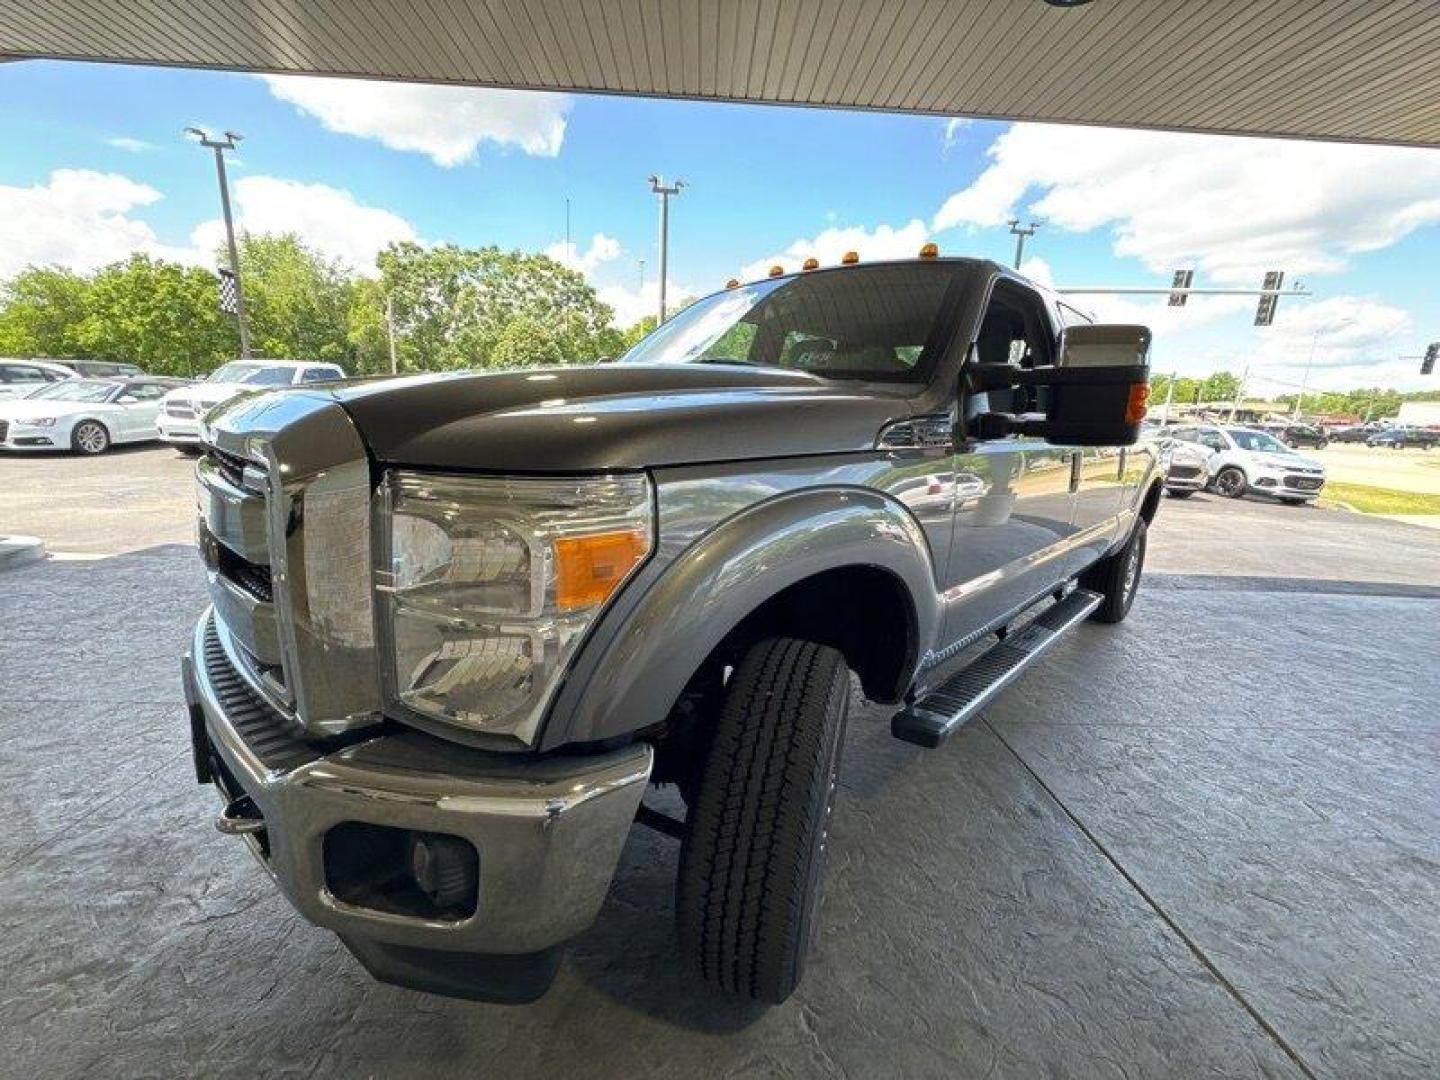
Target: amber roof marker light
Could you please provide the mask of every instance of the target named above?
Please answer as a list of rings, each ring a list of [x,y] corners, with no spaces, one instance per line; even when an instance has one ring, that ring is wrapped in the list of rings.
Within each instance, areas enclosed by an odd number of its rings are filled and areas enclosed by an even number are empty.
[[[738,287],[740,283],[738,279],[732,278],[726,282],[725,287],[727,289],[733,289]]]
[[[783,267],[778,263],[771,266],[768,273],[768,277],[776,277],[781,276],[784,272]]]
[[[811,257],[805,259],[802,265],[802,271],[811,271],[816,269],[820,266],[817,258]]]
[[[939,246],[932,241],[923,245],[919,251],[919,257],[923,259],[933,259],[939,256]]]
[[[842,265],[850,265],[857,264],[859,260],[858,252],[852,250],[844,253],[841,260]]]

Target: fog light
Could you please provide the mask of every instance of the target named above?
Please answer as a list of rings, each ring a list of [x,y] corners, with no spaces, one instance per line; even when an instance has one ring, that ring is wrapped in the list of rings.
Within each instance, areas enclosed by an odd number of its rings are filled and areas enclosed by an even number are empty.
[[[1256,483],[1256,487],[1272,487],[1276,486],[1276,480],[1272,478],[1259,478]]]
[[[328,830],[324,840],[325,885],[336,900],[355,907],[415,918],[454,921],[475,915],[478,901],[478,852],[470,842],[455,836],[347,821]]]
[[[476,851],[470,844],[458,838],[430,833],[413,833],[411,839],[409,857],[410,873],[419,889],[440,909],[468,907],[473,910],[478,879]]]

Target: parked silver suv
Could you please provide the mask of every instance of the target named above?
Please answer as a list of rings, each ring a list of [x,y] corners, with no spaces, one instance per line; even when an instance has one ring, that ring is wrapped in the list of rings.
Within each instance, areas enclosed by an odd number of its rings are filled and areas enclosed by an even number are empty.
[[[1174,427],[1166,431],[1171,438],[1205,447],[1214,452],[1208,463],[1211,484],[1219,494],[1238,499],[1248,492],[1270,496],[1292,505],[1314,501],[1325,484],[1325,469],[1322,462],[1301,455],[1269,433],[1248,427],[1212,425]]]
[[[1148,387],[1144,327],[1065,325],[1057,298],[992,262],[935,259],[843,267],[737,284],[680,312],[614,364],[455,374],[247,395],[211,412],[197,480],[210,599],[183,667],[198,778],[221,791],[220,831],[243,838],[305,917],[334,931],[378,978],[445,994],[528,1001],[548,987],[564,945],[598,913],[632,822],[659,828],[682,841],[676,908],[683,954],[704,978],[733,993],[780,1002],[797,986],[815,927],[853,671],[871,700],[894,705],[894,736],[935,748],[1081,619],[1123,620],[1133,601],[1161,488],[1152,446],[1135,444]],[[647,782],[676,784],[689,812],[675,820],[641,804]]]

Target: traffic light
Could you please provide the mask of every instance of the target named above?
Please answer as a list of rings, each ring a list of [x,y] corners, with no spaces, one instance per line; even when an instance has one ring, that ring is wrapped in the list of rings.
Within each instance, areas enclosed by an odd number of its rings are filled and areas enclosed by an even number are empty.
[[[1194,270],[1176,270],[1172,282],[1172,289],[1179,290],[1188,290],[1192,285],[1194,274]],[[1174,291],[1169,294],[1168,303],[1170,307],[1184,307],[1188,298],[1188,292],[1182,291]]]
[[[1278,295],[1274,294],[1281,288],[1284,277],[1283,271],[1268,271],[1265,276],[1262,288],[1266,290],[1266,294],[1262,295],[1258,303],[1254,323],[1255,327],[1272,325],[1276,308],[1278,303]]]
[[[1440,356],[1440,342],[1432,342],[1428,346],[1423,356],[1420,374],[1425,375],[1431,374],[1434,370],[1438,356]]]

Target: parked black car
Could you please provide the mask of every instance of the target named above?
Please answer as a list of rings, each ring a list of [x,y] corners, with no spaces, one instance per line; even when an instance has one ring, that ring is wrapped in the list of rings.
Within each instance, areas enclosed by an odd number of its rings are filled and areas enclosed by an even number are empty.
[[[1367,446],[1400,449],[1416,447],[1428,450],[1440,443],[1440,433],[1434,430],[1411,428],[1391,428],[1377,432],[1365,441]]]
[[[1340,443],[1353,443],[1358,444],[1365,443],[1375,433],[1375,429],[1364,425],[1355,425],[1332,429],[1328,432],[1328,437],[1331,442]]]
[[[1283,443],[1292,447],[1308,446],[1317,449],[1323,449],[1330,442],[1330,437],[1323,428],[1313,425],[1296,424],[1287,426],[1276,433]]]

